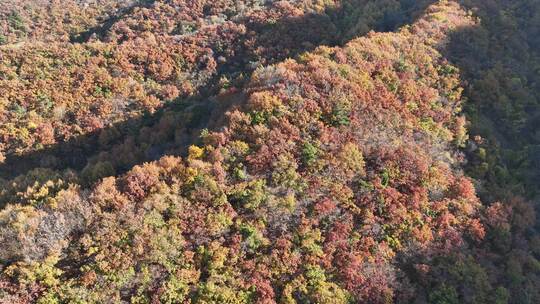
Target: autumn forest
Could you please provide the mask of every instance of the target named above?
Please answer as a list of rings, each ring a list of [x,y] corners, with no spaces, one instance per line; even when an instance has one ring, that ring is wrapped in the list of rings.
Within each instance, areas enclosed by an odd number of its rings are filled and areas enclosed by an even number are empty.
[[[102,303],[285,304],[394,304],[540,304],[540,108],[540,0],[107,0],[0,0],[0,303],[19,304]]]

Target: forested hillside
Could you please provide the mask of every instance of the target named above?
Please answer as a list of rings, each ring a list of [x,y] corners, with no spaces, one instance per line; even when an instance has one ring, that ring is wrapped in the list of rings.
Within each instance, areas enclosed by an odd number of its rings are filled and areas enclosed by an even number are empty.
[[[540,303],[540,240],[536,218],[540,186],[540,1],[303,0],[299,1],[165,0],[152,1],[84,0],[5,0],[0,2],[0,283],[0,303],[501,303]]]

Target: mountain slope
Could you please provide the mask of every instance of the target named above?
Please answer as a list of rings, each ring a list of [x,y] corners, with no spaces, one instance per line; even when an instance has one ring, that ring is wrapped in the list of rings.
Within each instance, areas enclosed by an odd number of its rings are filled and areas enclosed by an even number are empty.
[[[37,104],[36,90],[45,88],[59,100],[74,102],[65,108],[72,114],[51,122],[43,108],[21,113],[5,110],[2,148],[7,156],[0,203],[5,205],[0,213],[0,298],[2,302],[23,303],[516,303],[540,299],[534,288],[538,273],[534,210],[525,200],[513,196],[501,203],[479,200],[475,189],[479,183],[465,175],[465,152],[473,153],[482,139],[469,140],[463,113],[463,73],[448,60],[456,35],[476,29],[481,22],[454,1],[440,1],[426,8],[416,21],[393,32],[370,32],[341,45],[342,41],[365,32],[383,16],[380,28],[392,28],[390,19],[416,18],[415,6],[406,1],[388,1],[397,7],[414,9],[398,15],[394,9],[382,10],[383,2],[276,2],[265,6],[254,3],[240,7],[226,1],[158,1],[125,11],[121,18],[94,26],[74,39],[47,44],[30,39],[25,49],[12,44],[2,47],[4,73],[0,82],[5,106]],[[47,145],[42,134],[23,131],[32,119],[56,125]],[[119,109],[111,106],[120,95],[141,105]],[[83,147],[79,150],[54,145],[77,134],[84,135],[70,144]],[[356,23],[355,17],[372,10],[374,20]],[[23,60],[32,65],[44,63],[42,70],[24,70]],[[64,139],[55,132],[67,127]],[[27,155],[38,161],[25,163]],[[356,3],[359,10],[347,12]]]
[[[460,92],[457,70],[447,63],[435,47],[445,43],[446,34],[454,28],[473,24],[454,3],[432,6],[424,17],[412,26],[395,33],[371,34],[335,48],[321,47],[294,60],[257,69],[241,94],[234,93],[227,98],[239,100],[241,107],[231,111],[224,131],[203,133],[201,146],[191,146],[186,159],[168,157],[136,167],[121,177],[104,179],[88,192],[73,186],[34,206],[9,205],[2,213],[2,239],[7,246],[2,258],[11,263],[4,271],[4,278],[14,280],[39,297],[67,301],[146,300],[178,302],[190,299],[196,302],[298,301],[302,302],[355,301],[383,302],[409,299],[415,284],[404,269],[414,259],[419,268],[436,255],[447,254],[466,245],[463,238],[480,239],[484,231],[475,214],[479,204],[470,181],[457,170],[459,156],[455,147],[463,141],[463,119],[457,116],[460,105]]]

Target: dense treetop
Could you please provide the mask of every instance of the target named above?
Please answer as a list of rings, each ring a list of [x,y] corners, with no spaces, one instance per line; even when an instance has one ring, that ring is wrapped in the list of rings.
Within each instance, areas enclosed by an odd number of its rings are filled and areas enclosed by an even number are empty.
[[[503,139],[519,133],[534,138],[534,100],[534,74],[515,80],[495,71],[509,69],[511,64],[490,47],[499,43],[484,12],[506,4],[492,1],[484,6],[468,1],[310,1],[171,1],[19,1],[22,5],[6,4],[0,19],[0,59],[0,207],[0,300],[13,303],[534,303],[540,301],[540,239],[535,229],[535,170],[520,171],[507,153],[534,150],[536,141]],[[523,16],[512,30],[516,33],[535,19]],[[504,7],[509,13],[524,14],[524,7]],[[535,164],[534,152],[521,156],[527,164]],[[521,101],[522,115],[515,104],[504,107],[504,100]],[[501,117],[504,126],[482,124]],[[532,37],[526,54],[537,54]],[[489,52],[489,65],[476,57]],[[530,3],[529,14],[540,7]],[[470,59],[479,66],[467,68]],[[483,114],[492,102],[493,111]]]

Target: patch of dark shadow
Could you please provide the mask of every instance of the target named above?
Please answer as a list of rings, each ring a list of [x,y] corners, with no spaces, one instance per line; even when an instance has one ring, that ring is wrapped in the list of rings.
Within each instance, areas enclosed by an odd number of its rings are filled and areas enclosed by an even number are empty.
[[[448,45],[440,51],[453,65],[458,66],[464,89],[464,112],[470,124],[468,127],[471,140],[477,135],[483,138],[482,144],[471,142],[465,151],[468,159],[466,170],[469,175],[482,182],[476,189],[483,201],[504,201],[516,196],[522,196],[535,201],[540,197],[540,163],[538,154],[540,150],[540,77],[538,70],[540,63],[540,24],[537,17],[540,13],[540,3],[532,1],[496,1],[464,0],[460,2],[466,9],[470,9],[481,21],[475,26],[457,29],[450,35]]]
[[[120,9],[111,16],[99,21],[99,24],[87,30],[77,34],[70,36],[70,43],[82,43],[87,42],[93,37],[100,39],[104,39],[106,35],[115,23],[116,23],[126,16],[128,16],[133,13],[136,9],[145,8],[149,8],[153,5],[156,0],[135,0],[132,4],[127,6]]]
[[[412,0],[388,1],[371,1],[343,0],[339,9],[333,9],[327,12],[332,22],[339,32],[339,36],[336,44],[341,45],[352,39],[366,34],[371,30],[379,32],[388,32],[395,31],[405,25],[413,23],[419,17],[424,13],[425,9],[436,1],[430,0]]]

